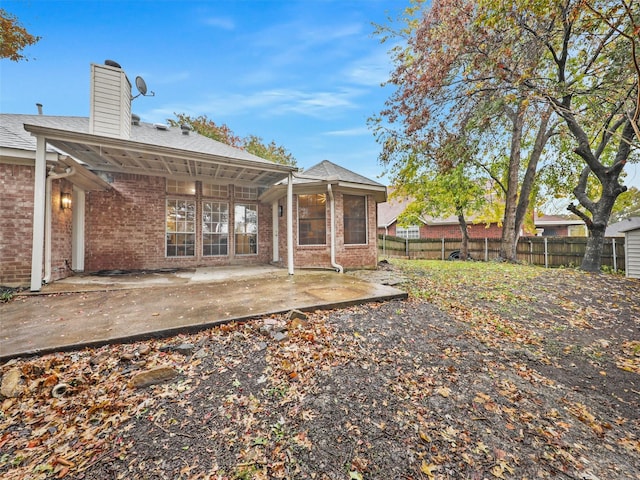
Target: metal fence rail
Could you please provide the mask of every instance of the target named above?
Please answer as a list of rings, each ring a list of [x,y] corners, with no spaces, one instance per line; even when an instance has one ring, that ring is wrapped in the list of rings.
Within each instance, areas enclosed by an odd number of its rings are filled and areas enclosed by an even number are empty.
[[[587,238],[583,237],[520,237],[517,247],[517,260],[525,263],[549,267],[576,266],[581,263],[586,248]],[[408,239],[378,234],[378,252],[380,257],[385,258],[425,259],[442,260],[449,259],[450,255],[460,249],[461,238],[442,238]],[[625,257],[624,238],[612,238],[605,239],[601,265],[616,270],[625,270]],[[469,239],[469,251],[472,259],[488,261],[498,257],[500,242],[499,238]]]

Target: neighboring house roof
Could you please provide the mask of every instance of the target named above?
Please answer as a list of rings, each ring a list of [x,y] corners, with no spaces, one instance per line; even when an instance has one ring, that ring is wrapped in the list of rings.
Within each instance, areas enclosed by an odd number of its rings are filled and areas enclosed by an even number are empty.
[[[397,221],[398,216],[404,211],[409,202],[409,199],[403,198],[391,197],[386,202],[378,204],[378,228],[387,228]]]
[[[235,182],[256,183],[267,186],[271,185],[298,168],[272,162],[191,131],[184,135],[182,128],[140,122],[131,126],[131,136],[127,139],[89,133],[89,118],[38,115],[0,114],[0,123],[3,127],[0,139],[0,145],[16,149],[36,151],[36,138],[32,133],[46,137],[48,147],[67,154],[96,170],[170,176],[214,178]]]
[[[578,218],[571,217],[567,216],[557,215],[548,215],[544,214],[540,215],[536,213],[534,215],[534,222],[536,227],[555,226],[582,225],[584,225],[584,221]]]
[[[405,197],[400,198],[396,197],[392,197],[387,202],[378,204],[378,228],[387,228],[396,222],[401,213],[403,212],[411,201],[411,198]],[[565,226],[570,225],[582,225],[585,223],[580,219],[567,217],[559,215],[541,215],[535,214],[535,227]],[[444,218],[438,218],[424,215],[419,217],[419,220],[426,225],[449,225],[458,224],[459,219],[454,215]],[[478,218],[472,215],[468,220],[470,223],[474,223],[474,218]]]
[[[636,228],[640,228],[640,217],[631,217],[626,219],[619,222],[614,223],[608,226],[605,232],[605,237],[625,237],[624,233],[631,230],[635,230]]]
[[[378,228],[387,228],[394,224],[412,200],[408,197],[397,198],[399,197],[394,197],[378,205]],[[441,218],[428,215],[422,215],[416,218],[423,224],[428,225],[457,225],[459,222],[458,216],[453,215]],[[474,221],[477,217],[472,215],[468,220],[470,223],[474,223]]]
[[[314,191],[321,187],[325,190],[325,185],[330,184],[335,184],[344,190],[363,191],[361,190],[369,191],[373,194],[377,202],[383,202],[387,199],[386,194],[386,187],[382,184],[333,163],[327,160],[325,160],[300,173],[294,173],[292,182],[294,187],[299,191]],[[273,201],[281,197],[286,189],[288,183],[288,179],[284,179],[267,192],[261,198],[265,201]]]

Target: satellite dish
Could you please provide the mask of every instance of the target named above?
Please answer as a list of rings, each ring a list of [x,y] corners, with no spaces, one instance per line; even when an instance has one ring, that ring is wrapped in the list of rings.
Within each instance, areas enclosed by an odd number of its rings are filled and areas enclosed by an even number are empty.
[[[153,96],[156,94],[152,91],[149,95],[147,95],[147,86],[145,81],[141,76],[137,76],[135,80],[135,84],[139,94],[133,97],[132,99],[134,99],[141,95],[143,96]]]
[[[144,96],[147,92],[147,88],[146,83],[142,77],[141,76],[137,76],[135,80],[136,87],[140,94]]]

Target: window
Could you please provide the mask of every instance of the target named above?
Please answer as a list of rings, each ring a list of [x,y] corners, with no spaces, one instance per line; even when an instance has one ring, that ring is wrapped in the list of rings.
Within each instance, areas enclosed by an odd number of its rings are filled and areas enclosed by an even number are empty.
[[[218,197],[227,198],[228,194],[228,189],[227,185],[220,185],[216,184],[202,183],[202,192],[203,196],[208,197]]]
[[[170,257],[179,256],[194,256],[195,252],[195,201],[189,200],[171,199],[167,199],[166,218],[166,255]]]
[[[203,238],[203,256],[223,256],[228,254],[228,231],[229,209],[227,203],[218,202],[204,201],[202,207],[202,220],[203,228],[202,232]]]
[[[396,236],[401,238],[410,239],[420,239],[420,227],[417,225],[411,225],[407,227],[403,227],[397,226],[396,229]]]
[[[178,194],[195,195],[196,192],[195,183],[194,181],[182,181],[178,180],[166,179],[166,189],[167,193]]]
[[[256,200],[258,197],[258,187],[253,187],[235,186],[235,198],[243,200]]]
[[[298,245],[326,245],[326,194],[313,194],[311,195],[298,195]]]
[[[344,244],[367,244],[367,228],[366,197],[362,196],[348,195],[343,195]]]
[[[257,244],[258,218],[257,205],[253,204],[236,204],[234,209],[235,229],[235,251],[237,255],[257,254]]]

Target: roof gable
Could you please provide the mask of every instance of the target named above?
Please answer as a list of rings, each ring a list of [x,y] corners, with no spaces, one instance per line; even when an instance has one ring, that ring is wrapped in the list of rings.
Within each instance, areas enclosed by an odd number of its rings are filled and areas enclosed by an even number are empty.
[[[335,180],[345,182],[349,182],[383,187],[383,185],[370,179],[345,168],[335,164],[327,160],[323,160],[323,161],[309,168],[302,173],[302,177],[306,176],[316,178],[319,180]]]

